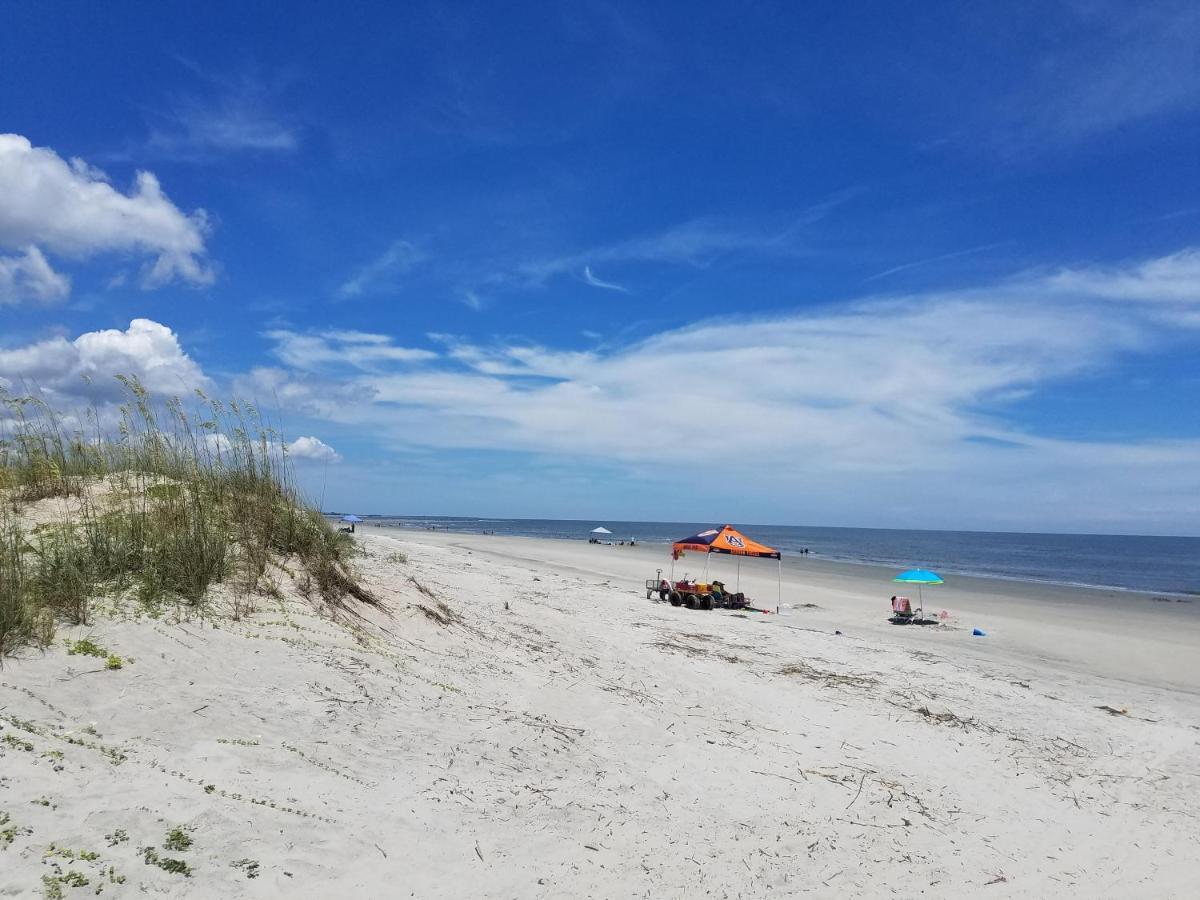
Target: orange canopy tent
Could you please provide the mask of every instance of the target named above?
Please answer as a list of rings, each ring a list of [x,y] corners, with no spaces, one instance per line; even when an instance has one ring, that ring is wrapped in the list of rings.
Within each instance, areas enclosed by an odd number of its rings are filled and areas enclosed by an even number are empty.
[[[708,529],[690,537],[677,541],[673,545],[673,556],[677,559],[686,551],[729,554],[733,555],[780,559],[781,555],[779,551],[752,540],[729,525],[724,525],[719,528]]]
[[[781,599],[781,553],[746,536],[731,526],[727,524],[716,528],[709,529],[675,542],[672,547],[672,581],[674,560],[678,559],[686,552],[714,553],[738,556],[738,587],[740,590],[740,558],[744,556],[773,559],[779,562],[777,584],[779,599]],[[706,554],[705,567],[705,577],[707,580],[708,558]],[[779,603],[777,599],[777,613],[779,608]]]

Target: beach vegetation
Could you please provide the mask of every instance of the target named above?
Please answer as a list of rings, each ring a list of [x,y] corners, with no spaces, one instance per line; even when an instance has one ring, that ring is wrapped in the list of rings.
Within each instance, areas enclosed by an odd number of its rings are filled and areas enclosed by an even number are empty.
[[[0,390],[0,658],[26,646],[47,646],[58,622],[84,626],[91,620],[92,604],[104,596],[132,597],[151,615],[170,605],[205,613],[208,590],[218,582],[230,586],[242,613],[252,609],[247,597],[279,593],[270,576],[273,564],[291,563],[325,604],[340,608],[348,596],[367,603],[377,602],[350,571],[351,537],[336,530],[304,499],[293,477],[284,440],[251,403],[213,399],[198,391],[188,399],[156,400],[136,379],[120,377],[121,404],[69,415],[32,396],[15,397]],[[86,639],[74,642],[68,651],[98,656],[115,670],[123,661]],[[30,526],[29,506],[50,503],[39,524]]]
[[[99,646],[89,639],[82,639],[78,640],[68,640],[64,641],[68,655],[84,655],[103,658],[109,655],[107,650]]]
[[[48,874],[42,876],[43,888],[43,896],[49,900],[62,900],[65,896],[64,887],[84,887],[90,884],[89,879],[81,873],[73,870],[69,870],[65,873],[59,874]]]
[[[20,826],[14,823],[8,813],[0,811],[0,850],[5,849],[14,842],[17,837],[32,834],[32,829],[25,826]]]
[[[188,850],[193,845],[193,840],[189,833],[189,830],[182,827],[177,826],[168,831],[163,844],[164,849],[179,852]]]
[[[179,859],[160,856],[156,849],[150,845],[142,849],[144,862],[148,865],[154,865],[172,874],[179,874],[189,878],[192,873],[192,869],[186,861]]]
[[[6,745],[14,749],[26,752],[33,752],[34,748],[34,744],[7,732],[0,740]]]
[[[231,867],[242,870],[248,879],[258,878],[260,865],[258,861],[247,858],[244,858],[230,863]]]
[[[93,862],[99,860],[100,856],[98,852],[86,850],[75,850],[65,847],[59,847],[56,843],[51,843],[43,855],[48,858],[54,857],[71,861],[78,860],[88,862]]]

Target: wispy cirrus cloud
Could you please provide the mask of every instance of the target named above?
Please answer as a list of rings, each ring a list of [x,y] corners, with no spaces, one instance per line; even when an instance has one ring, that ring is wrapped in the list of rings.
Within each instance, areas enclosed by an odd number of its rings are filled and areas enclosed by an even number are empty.
[[[590,266],[585,265],[582,274],[584,281],[592,287],[624,293],[629,293],[628,289],[620,285],[600,279],[592,273]]]
[[[1130,265],[1097,267],[1065,268],[1055,271],[1046,277],[1045,282],[1048,288],[1058,293],[1083,295],[1120,301],[1134,300],[1179,307],[1185,311],[1200,305],[1200,248],[1187,248],[1176,253]]]
[[[944,253],[900,264],[866,277],[863,282],[868,282],[883,279],[902,272],[935,264],[977,255],[1006,245],[1007,241],[982,245],[961,250]]]
[[[273,342],[272,354],[287,366],[306,371],[320,370],[325,368],[368,369],[384,364],[420,362],[435,359],[437,354],[429,350],[397,346],[390,336],[350,330],[330,330],[314,333],[303,333],[285,329],[272,329],[263,335]]]
[[[187,162],[210,162],[230,155],[292,153],[300,148],[301,129],[292,116],[282,112],[280,97],[291,79],[282,76],[268,83],[253,72],[231,77],[215,73],[186,60],[179,61],[197,77],[198,88],[194,93],[176,93],[161,108],[148,112],[149,132],[145,139],[123,153],[115,154],[118,158],[149,156]]]
[[[423,250],[406,240],[395,240],[378,256],[358,269],[338,287],[336,294],[339,299],[351,299],[396,289],[399,285],[399,279],[428,257]]]
[[[840,207],[862,194],[863,188],[854,187],[836,192],[819,202],[789,214],[749,218],[702,216],[680,222],[660,230],[571,252],[519,261],[507,267],[496,266],[485,280],[492,284],[540,287],[556,277],[583,274],[584,282],[600,287],[590,269],[598,264],[627,265],[655,265],[703,270],[726,260],[745,256],[796,257],[810,252],[803,239],[806,229],[820,222]]]
[[[1200,7],[1186,0],[1153,0],[1135,5],[1112,0],[1071,0],[1036,9],[1044,33],[1053,39],[1026,49],[1034,52],[1034,64],[1007,79],[1007,94],[984,106],[993,117],[987,128],[997,133],[1002,146],[1015,153],[1038,153],[1050,146],[1074,143],[1155,117],[1200,112]]]
[[[713,217],[690,220],[657,232],[566,254],[519,262],[509,270],[494,273],[493,280],[514,282],[529,287],[542,286],[555,277],[574,274],[591,265],[599,263],[646,263],[703,268],[730,253],[757,250],[779,249],[779,231],[740,227]]]
[[[1151,296],[1170,296],[1195,264],[1190,252],[1118,267],[1079,267],[1025,275],[977,289],[881,297],[769,318],[708,321],[603,350],[579,351],[509,341],[487,344],[434,335],[445,349],[435,358],[389,364],[349,377],[294,377],[284,370],[253,374],[245,385],[285,384],[298,408],[349,429],[368,428],[384,433],[389,446],[516,453],[675,476],[693,464],[707,470],[715,447],[728,443],[754,465],[723,470],[723,478],[743,494],[764,499],[785,488],[800,501],[813,491],[845,506],[847,496],[871,495],[888,522],[888,510],[915,510],[931,479],[945,486],[946,500],[968,522],[974,502],[988,501],[992,523],[1030,521],[1035,510],[1059,527],[1083,527],[1082,516],[1105,516],[1102,527],[1142,527],[1152,507],[1181,528],[1200,528],[1200,509],[1182,497],[1200,489],[1200,439],[1070,440],[1038,433],[1010,415],[1015,399],[1073,379],[1093,377],[1126,359],[1200,336],[1200,318],[1164,320]],[[1186,293],[1168,302],[1179,311],[1200,311],[1200,299]],[[669,436],[699,434],[706,440],[670,440]]]
[[[449,230],[423,235],[419,241],[401,238],[392,240],[378,254],[351,271],[334,290],[335,299],[348,300],[412,289],[448,299],[479,311],[509,296],[547,289],[562,281],[620,293],[636,293],[639,277],[660,278],[674,271],[693,278],[712,268],[746,259],[795,259],[811,252],[809,229],[863,192],[861,188],[851,188],[831,195],[807,207],[768,214],[736,216],[700,216],[616,240],[572,246],[561,238],[561,222],[552,227],[510,228],[500,235],[472,226],[463,234]],[[523,216],[506,209],[504,216],[520,222]]]

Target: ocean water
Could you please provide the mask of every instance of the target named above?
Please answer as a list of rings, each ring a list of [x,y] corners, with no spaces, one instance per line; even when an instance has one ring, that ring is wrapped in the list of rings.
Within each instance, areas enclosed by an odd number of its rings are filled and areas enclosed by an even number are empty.
[[[910,568],[929,568],[944,574],[968,575],[1170,594],[1200,594],[1200,538],[1176,537],[975,532],[748,525],[732,523],[748,535],[783,552],[786,557],[808,547],[812,558]],[[719,523],[685,523],[477,518],[364,516],[369,524],[517,536],[587,540],[591,529],[601,524],[613,532],[611,539],[667,544]]]

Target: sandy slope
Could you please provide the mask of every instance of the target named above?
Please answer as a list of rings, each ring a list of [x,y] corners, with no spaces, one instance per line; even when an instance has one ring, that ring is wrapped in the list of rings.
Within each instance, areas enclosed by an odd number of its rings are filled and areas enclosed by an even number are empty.
[[[1050,659],[1015,639],[970,643],[968,623],[915,635],[878,625],[864,598],[832,576],[809,577],[803,600],[821,606],[776,617],[693,612],[647,601],[629,576],[650,561],[532,542],[414,536],[364,536],[361,566],[390,609],[357,621],[330,622],[291,593],[242,622],[101,621],[89,631],[98,643],[136,661],[115,672],[61,649],[7,663],[0,673],[0,820],[0,896],[34,893],[47,873],[77,871],[90,881],[65,896],[103,895],[357,897],[630,897],[891,896],[1098,897],[1190,897],[1200,870],[1193,838],[1200,809],[1200,703],[1186,663],[1139,681],[1105,675],[1103,657],[1070,649]],[[141,846],[192,868],[188,879],[144,863]],[[167,830],[188,827],[194,845],[179,853],[161,847]],[[1102,624],[1080,635],[1085,646],[1117,644]],[[45,855],[49,845],[98,853],[93,861]],[[1071,635],[1092,619],[1066,611]],[[1095,708],[1103,703],[1130,709],[1120,716]],[[1182,626],[1168,643],[1194,635]]]

